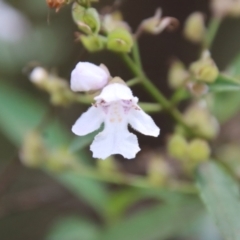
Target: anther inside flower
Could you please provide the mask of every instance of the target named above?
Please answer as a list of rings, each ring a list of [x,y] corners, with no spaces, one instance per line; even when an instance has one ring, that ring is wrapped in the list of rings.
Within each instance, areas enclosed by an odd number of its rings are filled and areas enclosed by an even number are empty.
[[[100,128],[101,124],[104,123],[104,130],[97,135],[90,147],[90,149],[93,153],[93,157],[96,158],[105,159],[111,155],[116,154],[120,154],[128,159],[133,159],[140,150],[137,138],[134,134],[129,132],[128,127],[128,123],[133,128],[145,135],[156,137],[159,135],[160,131],[150,116],[145,113],[137,104],[138,98],[133,96],[131,90],[126,85],[119,83],[112,83],[103,88],[101,94],[95,97],[96,102],[84,113],[80,117],[72,127],[72,131],[77,135],[81,136],[86,135]]]

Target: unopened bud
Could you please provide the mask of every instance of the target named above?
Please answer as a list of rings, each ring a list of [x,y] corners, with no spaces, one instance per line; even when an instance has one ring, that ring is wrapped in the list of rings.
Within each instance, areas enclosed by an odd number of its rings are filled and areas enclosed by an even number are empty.
[[[162,19],[162,12],[160,8],[158,9],[157,9],[154,16],[150,18],[143,20],[140,26],[139,27],[138,32],[145,32],[156,35],[157,34],[161,33],[164,29],[172,30],[176,29],[178,27],[179,23],[177,19],[172,17],[163,17]]]
[[[55,8],[56,10],[57,13],[63,5],[67,3],[66,2],[69,0],[46,0],[47,3],[50,8]]]
[[[107,40],[107,48],[110,50],[117,52],[124,52],[126,53],[131,51],[133,44],[133,40],[132,36],[127,30],[119,28],[120,29],[115,29],[115,30],[109,33]]]
[[[213,12],[214,17],[217,18],[221,19],[227,16],[236,17],[240,17],[240,1],[238,0],[212,0],[211,3],[211,8]]]
[[[186,140],[183,136],[176,134],[172,136],[171,136],[169,140],[168,141],[167,148],[170,155],[171,156],[177,159],[184,161],[186,160],[188,153],[188,144]]]
[[[87,36],[83,35],[80,38],[80,39],[84,47],[90,52],[95,52],[103,50],[106,46],[106,38],[98,35],[91,35]]]
[[[185,38],[192,42],[196,43],[200,43],[204,40],[205,32],[206,31],[205,26],[204,17],[202,13],[198,12],[194,12],[188,17],[185,23],[184,30],[184,34]]]
[[[131,30],[129,25],[125,22],[124,22],[122,17],[121,12],[117,11],[110,14],[107,14],[103,16],[103,28],[105,31],[109,33],[116,29],[121,28],[122,28],[130,32]]]
[[[59,149],[59,150],[52,152],[47,160],[45,165],[48,169],[52,171],[59,172],[66,170],[68,170],[73,167],[76,161],[76,159],[68,150],[64,149]]]
[[[207,83],[211,83],[215,82],[219,74],[219,71],[215,63],[211,57],[209,56],[208,52],[204,52],[202,58],[199,60],[195,62],[190,65],[190,72],[192,73],[195,80],[202,81]]]
[[[147,171],[148,179],[151,184],[158,186],[164,185],[168,180],[171,174],[170,172],[170,168],[165,160],[162,156],[153,156],[149,161],[149,163]]]
[[[197,163],[203,162],[209,160],[211,152],[211,150],[209,144],[205,141],[201,139],[193,139],[189,144],[188,155],[189,153],[189,159],[194,162]]]
[[[100,19],[97,11],[93,8],[87,8],[87,9],[81,6],[76,2],[73,4],[72,13],[73,19],[75,23],[76,23],[80,30],[87,34],[98,33],[100,29]]]
[[[110,172],[117,171],[118,168],[117,163],[114,159],[115,158],[110,157],[106,159],[101,161],[102,160],[98,161],[97,162],[97,166],[99,170],[100,171],[104,173]]]
[[[30,81],[38,85],[40,85],[45,81],[48,79],[49,75],[47,71],[45,69],[41,67],[35,67],[32,71],[29,76]]]
[[[23,164],[29,167],[41,167],[46,160],[47,156],[47,151],[43,142],[43,140],[39,132],[37,131],[31,131],[26,135],[24,139],[22,148],[20,154],[20,158]]]
[[[168,78],[169,84],[172,89],[177,89],[185,85],[185,84],[189,77],[189,74],[185,68],[182,62],[177,60],[173,62],[169,70],[168,74]]]
[[[219,131],[219,125],[216,119],[209,111],[206,106],[206,102],[202,101],[192,105],[188,108],[184,114],[184,118],[187,124],[203,135],[208,139],[212,139],[216,137]]]
[[[109,72],[107,71],[103,68],[87,62],[79,62],[74,69],[71,74],[71,89],[76,92],[79,91],[86,91],[84,92],[90,91],[99,90],[103,88],[108,82],[109,80]]]

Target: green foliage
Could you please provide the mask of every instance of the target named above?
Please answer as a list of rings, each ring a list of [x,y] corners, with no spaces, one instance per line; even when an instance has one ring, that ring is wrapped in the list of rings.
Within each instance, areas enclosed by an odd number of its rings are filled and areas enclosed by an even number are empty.
[[[199,169],[197,177],[197,184],[200,191],[201,197],[207,208],[210,213],[216,222],[221,232],[225,239],[230,240],[238,240],[239,238],[240,223],[239,219],[240,213],[240,200],[239,187],[230,175],[221,166],[216,163],[212,162],[207,162]]]
[[[66,217],[60,220],[59,220],[54,224],[47,237],[46,240],[94,240],[98,240],[99,230],[99,229],[96,224],[93,223],[85,219],[78,217],[70,216],[72,217]]]
[[[47,111],[46,107],[31,96],[24,92],[16,89],[8,84],[1,82],[0,85],[0,127],[6,136],[18,146],[20,146],[26,133],[36,127],[40,122],[42,118]],[[74,174],[71,172],[67,172],[56,174],[48,171],[48,174],[57,179],[78,197],[82,198],[97,211],[102,211],[107,195],[103,184],[100,183],[93,180],[86,179],[82,179],[80,175]],[[59,147],[68,146],[71,141],[68,132],[64,130],[64,127],[57,121],[54,119],[44,131],[48,145],[54,147]],[[80,154],[82,158],[87,158],[88,156],[82,151]],[[83,136],[82,141],[86,142]],[[81,148],[77,149],[81,151]]]
[[[84,178],[79,174],[72,172],[66,172],[68,173],[63,173],[59,175],[56,175],[57,180],[62,183],[65,187],[71,191],[77,196],[81,199],[83,200],[91,206],[97,211],[101,214],[104,215],[106,204],[108,197],[107,190],[104,185],[100,182],[95,181],[95,180]]]
[[[163,204],[148,208],[138,212],[131,216],[126,218],[120,223],[107,229],[106,230],[101,239],[102,240],[123,240],[153,240],[157,239],[159,240],[163,240],[167,238],[175,236],[178,232],[183,230],[184,228],[188,228],[198,215],[202,210],[201,206],[196,198],[180,197],[170,203]],[[184,215],[184,221],[182,218]]]

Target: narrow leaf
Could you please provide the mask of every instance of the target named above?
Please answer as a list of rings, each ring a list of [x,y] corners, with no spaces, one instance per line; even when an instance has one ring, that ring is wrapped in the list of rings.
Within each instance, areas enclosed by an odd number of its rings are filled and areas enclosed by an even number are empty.
[[[197,185],[200,191],[202,199],[211,215],[215,221],[219,229],[223,236],[227,240],[239,240],[240,234],[240,200],[239,187],[230,175],[220,166],[216,163],[212,162],[208,162],[203,165],[199,169],[197,176]]]

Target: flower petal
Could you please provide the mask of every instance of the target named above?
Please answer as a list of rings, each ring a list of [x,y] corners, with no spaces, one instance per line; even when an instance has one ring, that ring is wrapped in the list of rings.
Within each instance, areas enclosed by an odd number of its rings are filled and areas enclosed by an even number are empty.
[[[110,128],[109,127],[105,127],[104,131],[98,134],[95,138],[93,142],[90,147],[90,149],[93,153],[93,157],[96,158],[105,159],[111,155],[114,154],[120,154],[124,157],[128,159],[136,158],[135,157],[136,155],[140,150],[138,143],[137,137],[133,134],[128,131],[127,127],[126,125],[125,129],[119,129],[114,127]]]
[[[160,130],[158,126],[155,123],[152,118],[141,109],[140,108],[138,109],[134,109],[129,113],[129,117],[128,121],[132,128],[142,133],[142,134],[156,137],[160,134]]]
[[[84,113],[79,118],[72,127],[72,132],[79,136],[83,136],[88,134],[96,130],[100,127],[102,122],[103,122],[103,118],[101,110],[100,110],[96,107],[92,106]]]
[[[102,93],[93,99],[98,100],[103,100],[107,102],[111,102],[121,100],[127,100],[136,99],[137,101],[137,98],[134,98],[132,92],[129,87],[119,83],[112,83],[103,88]]]

